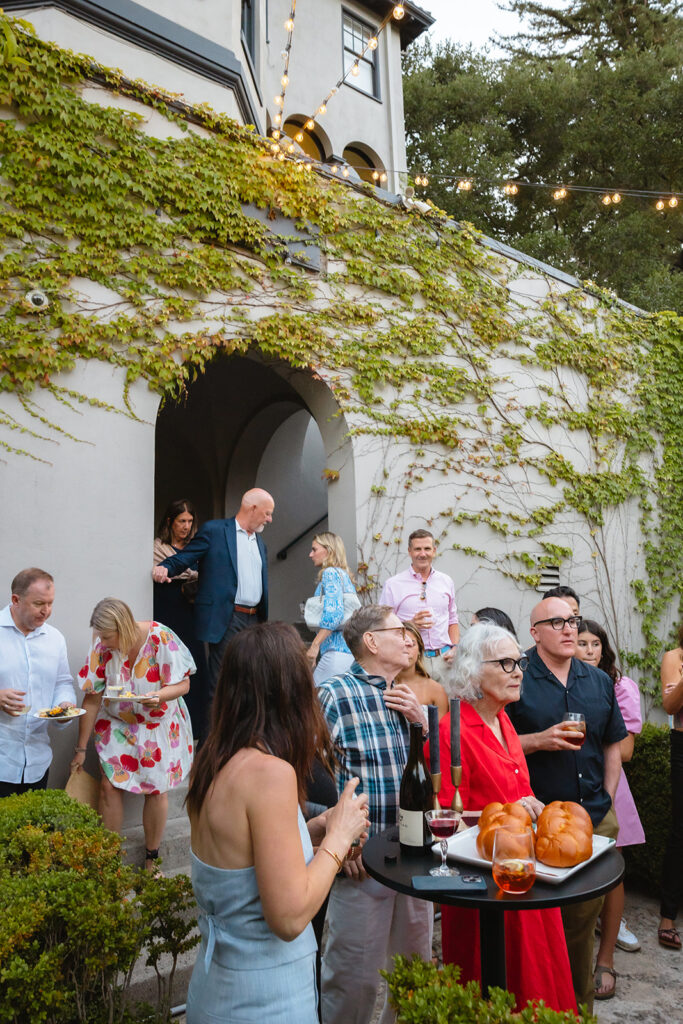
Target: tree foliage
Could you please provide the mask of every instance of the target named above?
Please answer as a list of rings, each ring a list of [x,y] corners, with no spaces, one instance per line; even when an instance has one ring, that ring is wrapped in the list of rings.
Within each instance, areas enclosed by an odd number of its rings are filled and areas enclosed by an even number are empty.
[[[683,183],[683,156],[679,127],[683,93],[681,20],[659,8],[674,8],[672,3],[575,2],[563,13],[526,0],[518,0],[512,8],[533,16],[539,54],[515,52],[511,57],[495,58],[447,43],[433,49],[429,43],[410,49],[405,59],[405,107],[410,172],[429,175],[429,197],[450,214],[558,268],[616,291],[621,297],[647,309],[683,309],[683,206],[658,212],[654,206],[655,197],[679,190]],[[567,186],[571,193],[561,204],[552,199],[552,189],[523,188],[513,200],[503,194],[499,184],[505,179]],[[629,188],[656,193],[648,200],[625,197],[620,204],[602,205],[600,194],[570,190],[575,185],[617,192]],[[561,52],[570,32],[587,41],[577,53]],[[457,190],[457,180],[470,175],[476,184],[469,194]],[[656,45],[645,45],[666,21],[668,30]],[[622,31],[626,9],[635,9],[627,30]],[[652,18],[637,32],[637,15]],[[510,42],[518,50],[525,36]]]

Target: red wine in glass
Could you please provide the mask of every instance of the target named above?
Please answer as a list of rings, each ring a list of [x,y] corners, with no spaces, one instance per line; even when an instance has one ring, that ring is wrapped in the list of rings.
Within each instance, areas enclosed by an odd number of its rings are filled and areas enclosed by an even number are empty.
[[[455,834],[460,818],[460,814],[451,809],[439,809],[426,812],[425,817],[433,837],[440,842],[440,848],[442,857],[441,865],[430,870],[430,875],[440,877],[449,876],[459,874],[458,870],[449,868],[446,863],[446,859],[448,848],[448,839]]]

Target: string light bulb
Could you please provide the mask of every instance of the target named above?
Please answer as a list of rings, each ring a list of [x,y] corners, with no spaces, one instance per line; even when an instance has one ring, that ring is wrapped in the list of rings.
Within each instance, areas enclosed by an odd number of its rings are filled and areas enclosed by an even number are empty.
[[[611,195],[607,194],[606,194],[602,196],[601,201],[603,205],[607,206],[611,205],[612,201],[612,199]]]
[[[349,176],[349,168],[345,165],[342,169],[342,175],[346,178],[350,177]]]
[[[271,153],[276,154],[278,153],[280,148],[278,143],[276,142],[270,146]]]
[[[355,61],[351,68],[351,72],[352,76],[357,77],[360,73],[360,68],[358,63],[359,62]]]
[[[373,181],[378,181],[380,176],[379,172],[375,169],[372,173],[372,177]]]
[[[553,199],[557,201],[561,200],[567,197],[567,188],[562,187],[557,189],[553,192]]]
[[[387,176],[386,172],[382,172],[379,179],[382,183],[387,181]]]
[[[664,200],[660,199],[655,204],[656,209],[660,211],[664,209],[665,205],[665,204]]]
[[[311,162],[307,162],[304,164],[305,170],[310,171],[312,170],[312,164]]]
[[[618,204],[621,202],[622,198],[621,194],[617,192],[616,191],[613,195],[612,193],[611,199],[613,204]]]
[[[405,7],[401,4],[395,4],[393,10],[392,15],[396,20],[400,20],[404,17],[405,13]]]
[[[320,115],[324,115],[326,112],[327,108],[325,103],[322,103],[318,109],[317,113]]]
[[[282,120],[282,115],[281,113],[277,113],[276,115],[275,113],[273,120],[276,125],[280,125]]]
[[[295,140],[299,143],[303,142],[304,138],[304,134],[302,131],[298,131],[295,136]]]
[[[334,165],[332,165],[330,169],[332,173],[336,175],[338,172],[338,167],[335,163]]]
[[[272,137],[277,140],[281,138],[281,132],[278,130],[274,130],[272,133]]]
[[[678,206],[679,201],[677,197],[673,196],[668,200],[668,203],[669,207],[674,208]]]
[[[378,39],[374,36],[369,39],[367,43],[367,47],[371,50],[376,50],[378,45]]]
[[[277,106],[282,107],[284,104],[284,96],[281,94],[274,96],[274,101]]]
[[[513,182],[509,182],[504,185],[503,190],[506,195],[514,195],[518,194],[519,189],[517,185]]]
[[[294,19],[292,15],[284,22],[284,26],[287,32],[293,31],[294,27]]]
[[[282,163],[285,159],[285,155],[283,152],[279,152],[278,156],[278,160]]]
[[[289,77],[285,72],[281,78],[281,84],[283,88],[287,88],[286,87],[289,83]]]
[[[315,124],[314,120],[309,118],[305,123],[305,126],[306,130],[311,131],[315,128]]]
[[[291,153],[295,151],[295,147],[294,143],[290,143],[286,148],[287,148],[287,152]]]
[[[468,191],[472,189],[472,181],[468,179],[460,179],[457,185],[457,189],[461,191]]]

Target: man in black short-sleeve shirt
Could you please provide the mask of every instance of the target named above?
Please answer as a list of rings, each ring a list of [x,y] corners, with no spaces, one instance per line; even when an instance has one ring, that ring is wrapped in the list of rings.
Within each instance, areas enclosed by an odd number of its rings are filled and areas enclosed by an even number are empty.
[[[620,742],[627,734],[611,680],[604,672],[574,657],[579,619],[565,601],[559,598],[548,598],[538,604],[531,613],[531,634],[537,646],[529,654],[529,664],[524,673],[521,698],[506,709],[519,735],[527,759],[533,792],[541,801],[567,800],[579,803],[590,813],[595,833],[616,837],[618,829],[612,805],[621,769]],[[593,1004],[592,955],[594,930],[603,899],[567,906],[562,912],[577,1003]],[[582,712],[586,721],[586,740],[578,750],[565,737],[562,720],[567,712]]]

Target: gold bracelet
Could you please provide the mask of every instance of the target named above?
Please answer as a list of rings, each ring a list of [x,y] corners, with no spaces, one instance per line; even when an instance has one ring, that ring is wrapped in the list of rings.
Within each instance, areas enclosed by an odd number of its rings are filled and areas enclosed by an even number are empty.
[[[320,849],[325,852],[334,859],[338,867],[338,871],[342,870],[343,866],[342,862],[338,855],[326,847],[322,846],[321,845]]]

